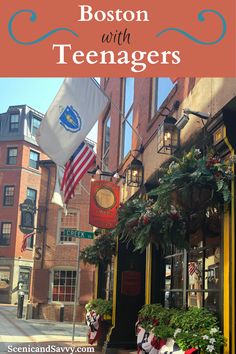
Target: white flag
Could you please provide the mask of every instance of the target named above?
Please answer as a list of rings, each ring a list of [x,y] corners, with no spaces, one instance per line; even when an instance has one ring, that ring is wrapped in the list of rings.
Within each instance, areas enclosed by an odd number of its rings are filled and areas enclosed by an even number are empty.
[[[64,168],[57,166],[56,177],[54,191],[51,202],[52,203],[56,204],[62,208],[64,208],[64,198],[63,193],[61,190],[61,185],[64,173]]]
[[[62,167],[67,162],[76,149],[83,141],[99,117],[105,110],[109,100],[107,96],[102,92],[93,79],[89,78],[67,78],[64,81],[55,98],[49,108],[41,124],[36,138],[39,145],[46,154],[55,162]]]

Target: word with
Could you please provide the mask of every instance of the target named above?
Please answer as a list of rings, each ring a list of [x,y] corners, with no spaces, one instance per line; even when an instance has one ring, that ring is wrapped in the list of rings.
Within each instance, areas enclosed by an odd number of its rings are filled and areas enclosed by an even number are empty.
[[[124,31],[120,31],[116,30],[113,34],[113,32],[110,32],[107,34],[104,33],[102,37],[102,43],[106,42],[108,43],[112,43],[110,42],[116,43],[119,45],[121,45],[125,43],[126,41],[129,45],[130,44],[130,40],[131,34],[127,32],[127,27]]]

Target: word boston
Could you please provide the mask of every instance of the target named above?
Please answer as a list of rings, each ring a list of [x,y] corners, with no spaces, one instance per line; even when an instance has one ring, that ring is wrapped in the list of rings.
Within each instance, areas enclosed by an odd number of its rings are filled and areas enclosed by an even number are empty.
[[[98,10],[93,12],[93,10],[92,6],[86,5],[79,5],[80,11],[80,18],[77,20],[80,22],[84,22],[94,20],[99,22],[104,21],[112,22],[115,21],[119,22],[124,21],[128,22],[135,21],[140,22],[144,21],[145,22],[149,21],[149,18],[148,11],[142,10],[133,11],[131,10],[126,10],[124,11],[119,9],[115,10],[107,10],[109,11]]]

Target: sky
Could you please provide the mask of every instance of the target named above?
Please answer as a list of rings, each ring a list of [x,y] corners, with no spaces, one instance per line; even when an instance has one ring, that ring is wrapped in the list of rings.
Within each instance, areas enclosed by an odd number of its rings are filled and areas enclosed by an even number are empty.
[[[57,93],[64,79],[62,78],[0,78],[0,113],[6,112],[9,106],[25,104],[35,109],[44,114],[45,114],[50,105]],[[87,137],[93,141],[97,141],[97,123]]]

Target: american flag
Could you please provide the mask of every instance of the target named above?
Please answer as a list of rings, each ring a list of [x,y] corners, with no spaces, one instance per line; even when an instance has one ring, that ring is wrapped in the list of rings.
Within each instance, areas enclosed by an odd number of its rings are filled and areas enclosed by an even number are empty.
[[[188,266],[189,275],[193,276],[192,275],[197,271],[197,266],[195,262],[190,262]]]
[[[24,235],[21,248],[21,252],[23,252],[27,249],[26,248],[27,239],[33,236],[34,234],[34,232],[30,232],[32,233],[26,234]]]
[[[70,198],[74,197],[74,192],[77,185],[84,175],[94,162],[96,158],[96,156],[94,152],[87,144],[83,142],[77,149],[66,164],[64,173],[61,186],[61,190],[63,191],[65,204],[67,204]]]

